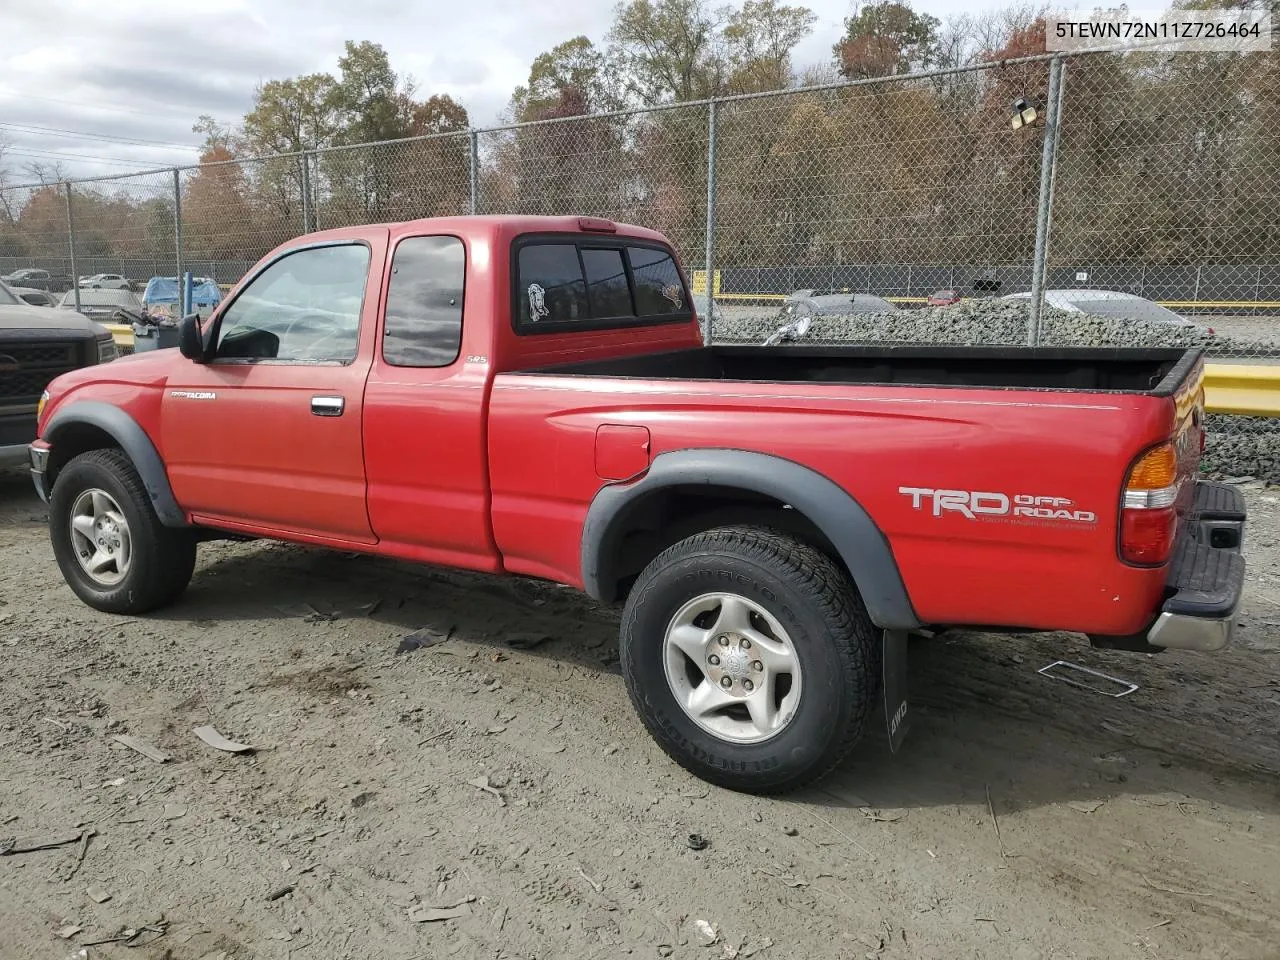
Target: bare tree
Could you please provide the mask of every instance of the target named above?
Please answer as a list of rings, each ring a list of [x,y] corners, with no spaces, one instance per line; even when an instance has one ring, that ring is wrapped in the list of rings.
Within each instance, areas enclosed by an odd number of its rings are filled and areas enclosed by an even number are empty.
[[[12,146],[12,142],[4,133],[0,131],[0,211],[3,215],[5,222],[11,224],[15,219],[13,206],[9,188],[10,184],[11,172],[7,160],[7,154]]]
[[[23,165],[24,172],[44,186],[55,184],[70,178],[65,165],[62,161],[45,162],[41,161],[31,161]]]

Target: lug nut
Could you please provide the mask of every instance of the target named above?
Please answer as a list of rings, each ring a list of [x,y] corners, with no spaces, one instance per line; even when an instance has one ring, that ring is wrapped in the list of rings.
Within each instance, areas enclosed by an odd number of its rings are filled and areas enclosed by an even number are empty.
[[[718,666],[720,663],[720,658],[716,655],[712,654],[709,658],[710,665],[714,666]]]
[[[722,635],[717,638],[718,644],[723,647],[727,647],[729,644],[729,639],[726,635]]]
[[[722,687],[727,688],[732,687],[732,680],[729,676],[724,676],[720,682]]]
[[[753,690],[753,682],[748,679],[743,679],[743,685],[744,689],[749,692]]]
[[[743,638],[740,641],[740,645],[741,649],[749,649],[751,646],[750,640]]]
[[[763,666],[762,661],[756,660],[752,662],[751,667],[753,671],[760,672],[763,670]]]

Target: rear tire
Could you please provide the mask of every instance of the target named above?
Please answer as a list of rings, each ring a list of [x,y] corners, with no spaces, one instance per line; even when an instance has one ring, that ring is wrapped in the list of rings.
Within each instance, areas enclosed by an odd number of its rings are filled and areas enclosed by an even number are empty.
[[[806,543],[775,531],[752,527],[724,527],[693,535],[663,552],[643,570],[625,605],[620,636],[620,661],[631,700],[652,736],[673,760],[700,778],[729,789],[761,794],[790,792],[817,781],[840,763],[861,737],[878,689],[880,647],[877,633],[853,584],[832,559]]]
[[[159,520],[142,481],[129,458],[120,449],[99,449],[76,456],[59,471],[50,496],[50,535],[55,557],[66,581],[76,595],[89,606],[107,613],[141,614],[170,603],[184,591],[193,573],[196,556],[196,539],[192,531],[165,527]]]

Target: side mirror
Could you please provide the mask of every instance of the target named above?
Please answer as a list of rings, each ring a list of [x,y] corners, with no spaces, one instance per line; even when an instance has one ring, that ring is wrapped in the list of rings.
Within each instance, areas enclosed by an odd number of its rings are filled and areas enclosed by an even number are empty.
[[[206,350],[199,323],[199,317],[195,314],[191,314],[182,318],[179,324],[179,349],[182,355],[188,359],[199,363],[204,361]]]

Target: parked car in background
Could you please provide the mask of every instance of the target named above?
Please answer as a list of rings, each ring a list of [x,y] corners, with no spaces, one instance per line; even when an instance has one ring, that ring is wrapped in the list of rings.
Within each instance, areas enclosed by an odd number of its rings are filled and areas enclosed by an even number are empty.
[[[959,292],[953,289],[944,289],[936,291],[927,298],[927,306],[946,306],[953,305],[960,302],[961,298]]]
[[[55,311],[30,305],[14,294],[8,285],[0,283],[0,466],[14,466],[28,459],[28,444],[35,438],[40,397],[48,383],[62,373],[114,359],[117,353],[111,336],[103,327],[87,318],[61,316]]]
[[[52,308],[57,305],[57,297],[45,291],[34,288],[24,287],[14,287],[0,281],[0,285],[15,299],[33,306]]]
[[[38,268],[22,268],[0,278],[9,285],[43,290],[56,293],[72,289],[72,280],[69,276],[55,275],[46,270]]]
[[[838,316],[856,314],[877,314],[897,311],[898,307],[886,299],[869,294],[853,293],[847,290],[813,289],[803,289],[794,292],[787,297],[781,312],[784,319],[798,318],[805,316]]]
[[[133,290],[133,285],[131,281],[119,274],[113,274],[101,273],[79,279],[78,285],[82,288],[97,288]]]
[[[1132,320],[1205,330],[1213,334],[1213,329],[1199,325],[1155,302],[1130,293],[1095,289],[1056,289],[1045,291],[1045,305],[1068,312],[1078,312],[1125,320]],[[1006,295],[1003,300],[1030,300],[1030,292]]]
[[[137,295],[128,290],[93,288],[79,290],[80,313],[100,322],[109,322],[122,307],[135,314],[141,315],[144,311],[143,304]],[[59,308],[65,310],[76,310],[76,295],[74,291],[70,291],[63,295]]]

